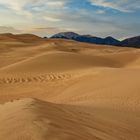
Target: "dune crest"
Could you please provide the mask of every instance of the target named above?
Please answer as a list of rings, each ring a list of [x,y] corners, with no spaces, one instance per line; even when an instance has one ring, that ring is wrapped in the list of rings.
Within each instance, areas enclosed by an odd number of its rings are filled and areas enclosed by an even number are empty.
[[[125,137],[129,137],[129,139],[137,139],[137,136],[140,136],[139,133],[134,130],[137,125],[131,131],[131,133],[127,133],[131,127],[130,124],[124,124],[126,118],[119,118],[113,121],[108,120],[112,118],[102,118],[100,115],[103,113],[95,108],[86,108],[75,106],[64,105],[54,104],[34,99],[27,99],[17,100],[0,105],[0,111],[2,115],[0,117],[0,124],[1,122],[0,131],[1,129],[0,139],[11,140],[17,140],[21,139],[26,140],[42,140],[49,139],[47,140],[58,139],[65,140],[65,139],[69,140],[73,139],[74,140],[79,139],[84,140],[89,139],[93,139],[97,140],[100,139],[104,140],[109,139],[115,140],[118,139],[122,139]],[[116,114],[109,114],[109,116],[114,115],[118,115],[117,111]],[[124,126],[122,127],[119,126],[118,123]],[[137,123],[136,119],[133,123]],[[120,112],[121,114],[123,116],[123,112]],[[110,113],[107,110],[106,113]],[[130,120],[129,116],[127,119]],[[98,113],[96,117],[97,111]],[[134,116],[130,115],[131,117]]]

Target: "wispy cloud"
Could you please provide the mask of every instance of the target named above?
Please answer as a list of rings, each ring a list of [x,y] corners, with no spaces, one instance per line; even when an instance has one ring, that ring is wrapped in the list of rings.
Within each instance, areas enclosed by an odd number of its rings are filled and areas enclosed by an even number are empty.
[[[58,33],[59,32],[74,31],[78,31],[76,29],[72,28],[66,28],[52,27],[36,27],[34,28],[30,28],[22,30],[22,33],[29,33],[38,35],[43,37],[47,36],[48,37],[53,36],[51,35]]]
[[[16,29],[13,27],[4,26],[0,26],[0,33],[21,33],[21,31],[17,29]]]
[[[19,10],[23,9],[27,6],[29,5],[31,6],[35,6],[37,7],[43,5],[43,6],[47,6],[56,8],[57,7],[61,7],[61,8],[69,1],[67,0],[58,0],[60,1],[56,0],[23,0],[25,1],[17,0],[11,0],[13,1],[9,0],[3,0],[5,1],[0,1],[0,5],[5,5],[5,6],[14,10]]]
[[[6,8],[10,11],[18,15],[22,15],[27,17],[31,17],[38,12],[42,12],[43,13],[44,11],[48,11],[61,10],[65,8],[66,8],[66,4],[70,1],[68,0],[21,0],[23,1],[19,0],[3,0],[5,1],[0,1],[0,6],[2,6]]]
[[[48,21],[54,22],[58,22],[62,20],[56,17],[53,17],[45,16],[42,18]]]
[[[91,3],[93,5],[102,7],[114,9],[122,12],[131,12],[137,9],[138,8],[140,8],[140,1],[138,0],[89,0]]]

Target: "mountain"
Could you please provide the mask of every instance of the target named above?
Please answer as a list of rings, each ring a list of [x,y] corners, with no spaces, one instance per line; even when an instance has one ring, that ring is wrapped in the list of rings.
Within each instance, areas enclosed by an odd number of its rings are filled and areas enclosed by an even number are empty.
[[[105,38],[104,39],[104,44],[109,45],[119,45],[121,42],[118,40],[110,36],[109,36]]]
[[[140,48],[140,36],[136,36],[136,37],[129,38],[122,41],[121,44],[123,46],[133,47]]]
[[[80,36],[79,34],[72,32],[63,32],[56,34],[50,38],[58,38],[71,39],[75,39]]]
[[[89,35],[80,35],[75,39],[76,41],[85,42],[98,44],[103,44],[104,42],[102,38],[96,37]]]
[[[70,39],[81,42],[93,43],[98,44],[112,45],[116,45],[120,44],[120,41],[117,40],[112,37],[110,37],[102,38],[89,35],[80,35],[76,33],[72,32],[62,32],[57,34],[56,34],[51,37],[52,38],[57,38]]]

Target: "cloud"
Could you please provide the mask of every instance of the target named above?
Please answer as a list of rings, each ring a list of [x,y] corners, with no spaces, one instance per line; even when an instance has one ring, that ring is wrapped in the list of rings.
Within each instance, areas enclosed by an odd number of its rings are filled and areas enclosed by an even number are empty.
[[[0,33],[21,33],[21,31],[12,27],[0,26]]]
[[[65,6],[68,1],[69,0],[58,0],[60,1],[56,0],[22,0],[24,1],[18,0],[11,0],[13,1],[9,0],[3,0],[5,1],[0,1],[0,5],[3,5],[8,8],[11,9],[18,11],[25,9],[26,6],[35,7],[39,7],[41,8],[43,6],[53,8],[51,7],[55,8],[58,7],[56,8],[61,8]]]
[[[17,0],[11,0],[13,1],[9,0],[3,0],[5,1],[0,1],[0,5],[4,6],[10,9],[16,10],[17,11],[21,10],[24,6],[24,5],[28,3],[28,0],[21,1]]]
[[[131,12],[139,8],[140,8],[140,1],[138,0],[89,0],[92,5],[97,6],[103,7],[105,8],[109,8],[123,12]]]
[[[61,29],[54,27],[35,27],[37,28],[32,28],[23,30],[22,32],[25,33],[25,32],[38,35],[39,36],[43,36],[41,37],[47,36],[51,36],[51,35],[61,31]]]
[[[61,8],[65,6],[66,2],[67,1],[62,0],[60,1],[48,1],[47,4],[49,6],[59,8],[57,7],[61,7]]]
[[[74,29],[67,29],[69,28],[64,29],[66,28],[52,27],[35,27],[37,28],[33,28],[27,29],[22,31],[22,33],[28,33],[35,34],[39,36],[46,37],[44,36],[48,36],[48,37],[60,32],[72,31]]]
[[[53,17],[45,16],[42,18],[44,19],[51,22],[56,22],[61,21],[61,19]]]
[[[62,12],[63,10],[67,8],[67,4],[72,0],[2,0],[4,1],[0,1],[0,6],[1,8],[5,8],[9,13],[9,16],[11,12],[13,15],[22,16],[27,20],[27,17],[30,21],[32,18],[32,21],[40,19],[51,22],[57,22],[61,20],[59,17],[52,13],[58,13],[58,14]],[[6,11],[5,13],[7,13]]]

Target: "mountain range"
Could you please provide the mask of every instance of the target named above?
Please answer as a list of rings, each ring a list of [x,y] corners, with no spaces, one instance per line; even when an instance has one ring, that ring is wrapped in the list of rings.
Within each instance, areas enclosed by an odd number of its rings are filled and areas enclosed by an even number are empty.
[[[72,32],[63,32],[56,34],[51,37],[52,38],[68,39],[69,39],[81,42],[93,43],[97,44],[110,45],[120,46],[133,47],[140,48],[140,36],[129,38],[122,41],[120,41],[110,36],[106,37],[107,38],[102,38],[90,35],[82,35]]]
[[[72,32],[61,32],[57,34],[56,34],[49,38],[63,39],[68,39],[77,41],[81,42],[97,44],[108,45],[118,46],[123,47],[129,47],[140,48],[140,36],[132,37],[133,38],[128,38],[124,40],[121,41],[114,38],[110,36],[106,37],[107,38],[102,38],[90,35],[82,35]],[[19,34],[3,33],[5,34],[0,34],[0,41],[7,40],[12,41],[29,42],[34,42],[41,41],[41,42],[47,39],[48,39],[48,37],[41,38],[41,37],[31,34]]]

